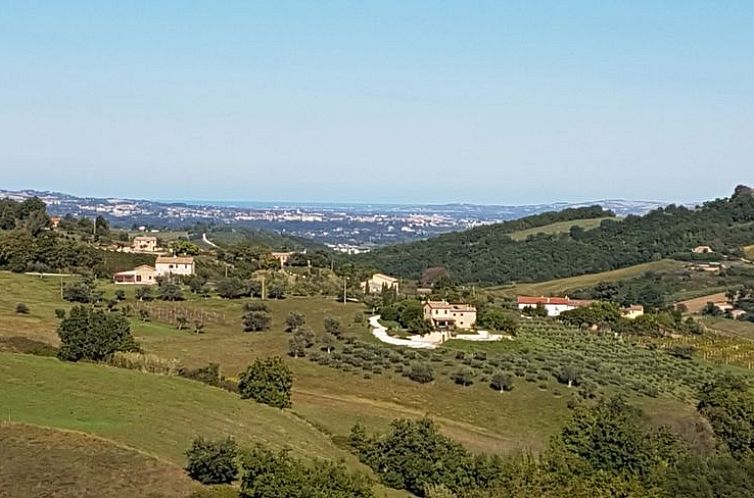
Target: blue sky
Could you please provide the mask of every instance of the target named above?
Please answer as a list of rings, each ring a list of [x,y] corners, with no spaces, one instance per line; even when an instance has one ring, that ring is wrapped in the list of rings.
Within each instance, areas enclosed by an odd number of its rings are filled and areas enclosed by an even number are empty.
[[[754,183],[754,3],[747,1],[501,1],[257,2],[245,1],[73,2],[5,1],[0,11],[0,187],[52,189],[80,194],[172,199],[522,203],[609,198],[699,200],[728,194],[737,183]]]

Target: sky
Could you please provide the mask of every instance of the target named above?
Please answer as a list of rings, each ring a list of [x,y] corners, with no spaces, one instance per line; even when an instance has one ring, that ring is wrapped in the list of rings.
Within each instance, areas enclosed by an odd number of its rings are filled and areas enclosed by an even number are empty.
[[[545,1],[265,1],[15,1],[0,5],[0,189],[37,188],[83,195],[162,199],[273,201],[400,202],[517,204],[614,198],[677,201],[694,201],[728,195],[737,184],[754,184],[754,2],[717,0]]]

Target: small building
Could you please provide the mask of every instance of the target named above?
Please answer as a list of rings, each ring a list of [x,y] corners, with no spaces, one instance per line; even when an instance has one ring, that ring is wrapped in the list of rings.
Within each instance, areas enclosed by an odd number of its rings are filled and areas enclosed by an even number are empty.
[[[382,292],[383,288],[393,289],[397,294],[399,291],[399,280],[397,279],[381,273],[375,273],[368,279],[360,284],[365,293],[378,293]]]
[[[115,273],[113,277],[115,284],[134,285],[153,285],[157,284],[157,273],[154,267],[147,265],[141,265],[132,270]]]
[[[546,311],[548,316],[554,317],[558,316],[563,312],[582,307],[589,306],[595,302],[594,300],[576,300],[568,298],[568,296],[562,297],[545,297],[517,296],[517,306],[519,310],[523,310],[527,308],[535,308],[542,305]]]
[[[426,301],[423,307],[423,314],[424,320],[429,321],[434,329],[445,330],[462,329],[466,330],[476,327],[477,311],[475,307],[467,304],[452,304],[445,301]]]
[[[155,252],[157,249],[157,238],[153,236],[138,236],[133,239],[132,244],[132,248],[134,252]]]
[[[156,260],[155,268],[157,275],[161,276],[180,275],[184,276],[193,275],[195,271],[194,257],[163,256],[158,256]]]
[[[52,216],[54,217],[50,217],[50,227],[54,230],[58,228],[60,223],[63,219],[59,216]]]
[[[701,245],[692,249],[692,253],[697,254],[705,254],[712,253],[714,252],[710,246],[705,245]]]
[[[637,304],[635,305],[628,306],[621,309],[621,313],[623,317],[632,320],[644,315],[644,307]]]
[[[279,261],[281,269],[282,268],[287,264],[287,263],[290,258],[294,253],[295,252],[271,252],[271,256]]]

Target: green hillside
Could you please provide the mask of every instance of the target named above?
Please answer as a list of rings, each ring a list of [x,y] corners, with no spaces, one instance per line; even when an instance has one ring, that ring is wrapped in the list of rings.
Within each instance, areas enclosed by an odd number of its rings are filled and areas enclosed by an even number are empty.
[[[79,431],[95,434],[143,451],[180,465],[184,463],[184,452],[196,434],[216,437],[231,435],[243,443],[259,442],[278,447],[290,447],[295,454],[310,458],[348,458],[347,454],[336,448],[328,438],[292,414],[242,399],[228,392],[193,381],[92,364],[71,364],[56,359],[6,353],[0,355],[0,394],[3,420]]]
[[[588,230],[577,228],[566,233],[542,234],[518,241],[511,239],[510,224],[490,225],[414,243],[383,248],[353,258],[360,265],[407,278],[419,278],[426,268],[441,266],[447,270],[452,280],[461,283],[501,284],[515,282],[536,282],[613,270],[670,257],[690,257],[690,250],[699,245],[709,245],[720,255],[742,256],[742,247],[754,242],[754,197],[745,189],[737,189],[737,193],[728,198],[711,201],[696,209],[673,205],[655,210],[643,216],[628,216],[623,221],[603,220],[599,227]]]
[[[571,228],[575,226],[587,230],[599,227],[603,220],[616,219],[612,217],[599,217],[580,220],[572,220],[553,223],[548,225],[520,230],[510,233],[510,237],[516,241],[526,240],[530,236],[540,234],[559,234],[569,232]]]

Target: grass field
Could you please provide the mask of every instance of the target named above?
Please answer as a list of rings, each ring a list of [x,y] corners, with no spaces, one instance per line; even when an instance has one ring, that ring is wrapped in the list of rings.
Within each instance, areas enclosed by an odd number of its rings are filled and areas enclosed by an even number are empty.
[[[719,333],[730,336],[754,341],[754,323],[746,321],[735,320],[719,317],[705,317],[703,321],[709,327]]]
[[[567,233],[572,226],[579,226],[585,230],[589,230],[598,227],[603,220],[610,219],[618,220],[617,218],[603,217],[595,218],[579,220],[573,220],[554,223],[548,225],[517,231],[510,234],[511,239],[519,241],[524,240],[531,235],[540,234],[552,234]]]
[[[537,296],[544,295],[562,295],[568,291],[595,285],[603,281],[615,281],[633,278],[650,271],[660,272],[665,271],[670,271],[682,268],[684,264],[680,262],[669,260],[662,260],[654,262],[645,263],[616,270],[559,279],[536,283],[523,283],[511,286],[489,287],[487,291],[504,296],[529,295]]]
[[[187,476],[181,467],[152,457],[103,439],[80,433],[5,422],[0,424],[0,453],[4,463],[0,466],[0,497],[21,497],[94,498],[118,498],[126,496],[147,496],[155,498],[184,498],[201,487]]]
[[[334,446],[328,438],[293,414],[241,399],[236,395],[192,381],[91,364],[74,364],[62,362],[56,359],[6,353],[0,355],[0,398],[3,402],[0,411],[3,420],[65,429],[91,433],[140,450],[179,465],[184,463],[184,452],[196,434],[214,437],[230,435],[242,443],[260,442],[278,447],[289,446],[295,454],[305,457],[345,458],[353,465],[354,459]]]
[[[710,294],[682,301],[676,303],[676,305],[683,305],[689,313],[700,313],[707,303],[712,302],[718,303],[719,302],[725,302],[727,298],[726,297],[725,292],[717,292],[719,293]]]

